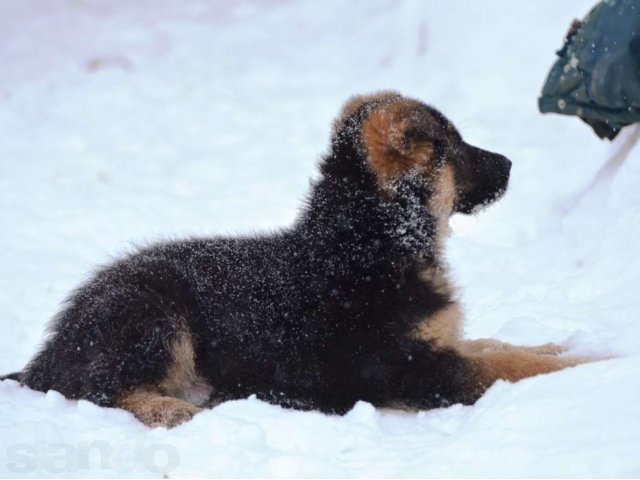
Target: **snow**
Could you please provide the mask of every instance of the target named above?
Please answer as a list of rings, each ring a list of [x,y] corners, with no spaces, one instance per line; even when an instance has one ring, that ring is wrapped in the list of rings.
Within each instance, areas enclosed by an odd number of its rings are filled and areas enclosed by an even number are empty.
[[[320,2],[192,0],[84,1],[0,0],[0,266],[0,308],[4,335],[0,339],[0,372],[18,371],[33,354],[62,298],[94,268],[137,242],[195,234],[247,232],[290,224],[328,141],[332,118],[349,95],[390,87],[432,103],[452,119],[470,143],[505,154],[514,162],[510,190],[499,204],[474,217],[454,217],[447,251],[467,314],[466,334],[530,345],[552,341],[569,346],[572,353],[610,355],[616,358],[518,382],[495,384],[477,404],[416,413],[377,410],[362,402],[344,417],[284,410],[252,398],[225,403],[172,430],[147,429],[126,412],[67,400],[55,392],[35,393],[10,380],[0,383],[0,475],[79,477],[146,476],[268,476],[615,477],[640,476],[640,296],[640,241],[640,148],[633,151],[611,182],[592,191],[567,212],[577,193],[585,188],[613,150],[576,119],[538,114],[535,100],[571,20],[588,12],[593,0],[514,2],[506,0],[429,2],[417,1]]]

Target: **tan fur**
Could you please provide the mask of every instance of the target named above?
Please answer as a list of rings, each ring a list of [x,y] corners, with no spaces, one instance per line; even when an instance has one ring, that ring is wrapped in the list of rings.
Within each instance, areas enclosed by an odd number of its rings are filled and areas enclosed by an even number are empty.
[[[452,297],[456,291],[449,280],[447,269],[443,266],[439,265],[437,266],[433,266],[426,268],[419,273],[419,278],[425,282],[427,282],[432,289],[437,293],[445,296]]]
[[[196,376],[194,362],[194,357],[191,336],[188,332],[181,332],[171,346],[171,351],[173,363],[169,369],[166,376],[159,385],[167,394],[177,396],[185,387],[188,382]]]
[[[171,345],[172,363],[167,372],[166,376],[158,385],[161,392],[166,395],[182,399],[197,405],[202,405],[208,401],[212,388],[195,372],[195,357],[193,349],[193,344],[191,336],[187,331],[182,331]]]
[[[491,350],[468,354],[467,358],[471,360],[476,370],[475,378],[471,379],[479,388],[487,388],[496,381],[501,379],[512,382],[541,374],[549,373],[588,362],[594,361],[599,359],[586,357],[563,357],[555,355],[537,354],[515,346],[511,348],[500,350]]]
[[[440,348],[455,346],[460,342],[461,334],[461,328],[463,315],[461,307],[456,303],[452,303],[430,316],[418,325],[415,332],[416,338],[431,342],[436,346]]]
[[[117,407],[130,411],[141,421],[150,427],[161,426],[170,428],[190,419],[194,415],[203,409],[198,407],[207,404],[211,393],[212,389],[197,373],[195,369],[195,360],[191,335],[186,330],[179,333],[170,346],[172,360],[165,376],[157,385],[144,386],[129,392],[118,399],[116,403]]]
[[[443,255],[446,238],[450,235],[450,229],[449,220],[454,210],[454,206],[456,198],[456,189],[454,168],[450,164],[446,164],[432,174],[435,178],[433,181],[434,187],[434,194],[430,200],[429,208],[432,213],[437,219],[438,224],[437,228],[436,245],[440,254]]]
[[[486,338],[481,339],[467,340],[458,343],[456,347],[460,352],[468,354],[479,354],[498,351],[513,351],[517,350],[538,355],[558,355],[566,350],[562,347],[553,343],[548,343],[537,346],[517,346],[494,339]]]
[[[408,141],[405,135],[410,129],[428,129],[428,120],[422,112],[419,102],[408,99],[400,99],[373,109],[362,126],[362,136],[363,146],[370,166],[383,190],[390,190],[394,181],[408,174],[427,175],[437,167],[431,161],[433,151],[433,145],[427,141],[417,142],[413,140]]]
[[[160,426],[170,428],[189,420],[197,413],[203,410],[186,401],[177,398],[161,395],[156,389],[150,388],[140,388],[124,395],[117,400],[116,406],[132,413],[142,422],[147,426],[154,427]]]
[[[424,320],[414,331],[416,338],[426,341],[437,348],[453,349],[470,361],[472,368],[468,379],[470,392],[480,394],[498,380],[513,382],[536,375],[549,373],[584,363],[600,360],[604,358],[586,357],[563,357],[558,355],[565,350],[560,346],[552,343],[531,347],[514,345],[491,339],[462,340],[462,327],[463,313],[458,303],[452,303]]]
[[[436,177],[434,182],[435,186],[434,190],[434,194],[430,201],[430,210],[435,216],[446,220],[448,225],[448,220],[453,213],[456,196],[455,174],[452,165],[446,164],[443,168],[438,170],[435,176]]]
[[[416,337],[424,340],[433,341],[436,346],[441,347],[457,345],[461,341],[463,314],[461,306],[457,303],[452,303],[425,319],[419,324],[415,332]],[[449,164],[433,173],[436,177],[434,190],[435,194],[430,201],[429,209],[438,220],[437,236],[436,241],[439,256],[443,256],[445,240],[449,233],[449,219],[452,213],[455,200],[455,180],[453,168]],[[420,278],[429,284],[434,291],[442,295],[453,297],[454,289],[447,276],[446,263],[442,259],[437,266],[423,270],[420,274]]]
[[[414,333],[415,337],[432,343],[436,348],[452,348],[473,362],[476,366],[475,372],[476,378],[469,379],[475,388],[481,385],[487,388],[498,379],[514,381],[531,376],[551,372],[595,360],[587,357],[558,357],[564,350],[561,346],[549,343],[538,346],[518,346],[491,339],[464,340],[462,337],[463,311],[458,303],[452,303],[431,315],[418,325]],[[421,272],[421,278],[439,293],[447,295],[453,294],[453,288],[447,278],[444,268],[431,268]]]
[[[365,95],[354,95],[345,103],[340,114],[333,122],[333,136],[344,126],[348,119],[352,117],[358,110],[366,105],[375,105],[392,102],[392,101],[401,99],[402,97],[398,92],[392,91],[382,91],[371,94]]]

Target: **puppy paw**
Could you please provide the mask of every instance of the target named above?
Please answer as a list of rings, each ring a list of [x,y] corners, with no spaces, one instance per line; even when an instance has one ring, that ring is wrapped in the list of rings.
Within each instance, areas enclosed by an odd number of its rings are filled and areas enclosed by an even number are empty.
[[[132,412],[136,418],[149,427],[161,427],[172,428],[191,419],[196,414],[203,410],[186,401],[177,398],[160,395],[152,391],[144,390],[139,390],[121,397],[116,406]]]
[[[202,409],[178,399],[167,398],[166,401],[157,402],[156,408],[138,417],[141,421],[150,427],[161,427],[172,428],[192,419],[195,414],[199,413]]]
[[[566,348],[554,343],[549,342],[545,344],[537,346],[531,347],[525,347],[532,353],[540,355],[559,355],[563,353],[567,350]]]

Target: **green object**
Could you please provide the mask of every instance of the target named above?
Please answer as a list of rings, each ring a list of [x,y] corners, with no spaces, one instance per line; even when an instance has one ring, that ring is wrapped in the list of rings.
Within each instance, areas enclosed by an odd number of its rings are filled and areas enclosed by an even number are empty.
[[[577,116],[589,124],[600,138],[613,139],[623,127],[640,121],[640,0],[604,0],[597,4],[582,22],[574,21],[566,37],[564,45],[557,53],[559,57],[548,76],[539,99],[539,108],[542,113],[556,113]]]

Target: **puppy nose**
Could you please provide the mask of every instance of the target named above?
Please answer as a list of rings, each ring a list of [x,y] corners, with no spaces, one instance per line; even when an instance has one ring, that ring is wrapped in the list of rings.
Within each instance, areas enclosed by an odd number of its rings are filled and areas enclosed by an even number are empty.
[[[508,158],[503,155],[499,154],[494,154],[494,160],[500,169],[509,173],[511,169],[512,165],[512,163]]]
[[[502,155],[498,155],[495,165],[496,167],[496,173],[501,176],[502,176],[506,179],[510,178],[511,166],[512,168],[512,163],[509,159]]]

